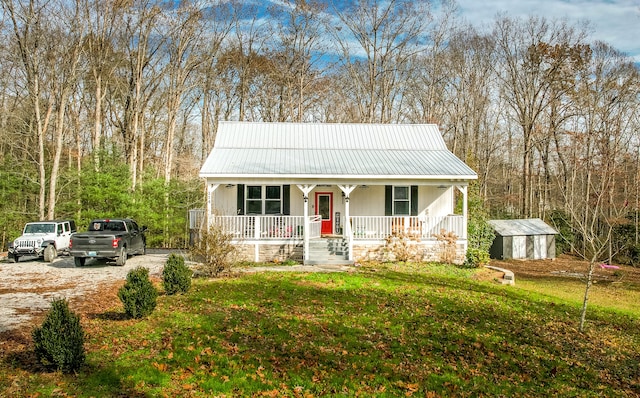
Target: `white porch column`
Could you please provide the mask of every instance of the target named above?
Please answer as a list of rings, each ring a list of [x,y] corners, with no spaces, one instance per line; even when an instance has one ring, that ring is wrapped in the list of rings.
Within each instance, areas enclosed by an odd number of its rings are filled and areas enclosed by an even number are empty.
[[[308,203],[309,199],[309,194],[317,185],[295,185],[303,192],[304,206],[303,213],[304,219],[303,236],[304,240],[303,247],[303,264],[309,260],[309,207]]]
[[[218,188],[220,184],[207,184],[207,206],[206,210],[205,221],[206,229],[209,230],[212,222],[212,217],[211,217],[213,210],[213,202],[212,198],[214,191]]]
[[[347,236],[349,248],[348,255],[348,260],[353,262],[353,243],[351,227],[350,218],[350,194],[358,185],[337,185],[345,195],[345,199],[344,234]]]
[[[465,240],[464,247],[465,245],[465,252],[467,248],[467,244],[468,232],[467,230],[468,226],[468,186],[455,186],[463,195],[463,236],[462,236]]]

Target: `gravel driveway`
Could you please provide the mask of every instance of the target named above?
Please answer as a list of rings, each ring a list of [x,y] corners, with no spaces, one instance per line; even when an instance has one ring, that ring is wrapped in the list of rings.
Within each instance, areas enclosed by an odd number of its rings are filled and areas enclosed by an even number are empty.
[[[128,272],[135,267],[143,266],[149,269],[151,277],[161,277],[163,267],[168,257],[168,253],[157,253],[149,252],[145,255],[130,257],[124,267],[113,266],[116,263],[90,259],[84,267],[76,268],[72,257],[61,256],[57,258],[51,263],[46,263],[41,260],[26,258],[18,263],[11,263],[6,260],[0,261],[0,332],[8,331],[19,327],[31,321],[35,314],[39,314],[48,309],[52,300],[56,298],[65,298],[69,300],[75,297],[84,296],[88,297],[97,289],[100,284],[124,281]]]

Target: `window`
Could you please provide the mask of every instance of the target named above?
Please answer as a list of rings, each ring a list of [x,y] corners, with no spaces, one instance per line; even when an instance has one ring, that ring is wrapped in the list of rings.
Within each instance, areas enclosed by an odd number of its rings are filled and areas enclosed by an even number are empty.
[[[406,186],[393,186],[393,215],[410,215],[410,187]]]
[[[246,214],[282,214],[282,186],[247,186],[246,193]]]
[[[265,214],[278,214],[282,213],[281,206],[281,186],[266,186],[265,209]]]
[[[246,210],[247,214],[262,214],[262,186],[248,186],[246,192]]]

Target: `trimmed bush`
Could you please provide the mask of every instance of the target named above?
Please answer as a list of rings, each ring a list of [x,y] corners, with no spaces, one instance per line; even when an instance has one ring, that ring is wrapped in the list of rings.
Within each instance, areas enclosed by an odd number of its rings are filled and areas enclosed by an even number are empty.
[[[118,291],[118,296],[123,304],[125,312],[129,317],[138,319],[149,315],[155,310],[158,293],[149,278],[149,269],[142,267],[133,268],[127,275],[126,282]]]
[[[485,250],[477,248],[468,248],[466,255],[466,259],[464,265],[465,266],[471,268],[476,268],[484,266],[490,263],[490,254]]]
[[[163,269],[163,286],[166,294],[171,295],[179,293],[185,293],[191,288],[191,283],[192,271],[185,265],[185,261],[183,257],[174,253],[171,253]]]
[[[80,320],[79,316],[71,311],[66,300],[62,299],[56,299],[52,301],[51,308],[47,314],[41,326],[33,330],[32,335],[35,347],[35,353],[39,361],[46,366],[52,366],[59,370],[67,373],[72,372],[78,369],[83,365],[85,360],[84,341],[84,332],[80,324]]]

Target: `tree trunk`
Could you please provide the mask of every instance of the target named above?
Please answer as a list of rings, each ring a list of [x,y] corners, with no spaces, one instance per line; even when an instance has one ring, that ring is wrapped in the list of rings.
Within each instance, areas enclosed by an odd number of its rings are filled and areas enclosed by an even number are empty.
[[[584,329],[586,320],[586,316],[590,290],[592,286],[593,282],[593,275],[595,267],[596,258],[594,256],[590,262],[588,271],[586,284],[584,293],[583,302],[580,315],[580,319],[579,328],[580,332],[584,332]]]

